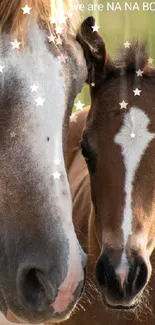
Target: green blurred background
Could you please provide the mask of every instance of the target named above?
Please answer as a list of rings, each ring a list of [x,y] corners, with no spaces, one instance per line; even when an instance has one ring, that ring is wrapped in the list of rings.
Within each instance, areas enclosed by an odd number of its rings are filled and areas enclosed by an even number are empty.
[[[136,38],[141,39],[148,39],[150,57],[154,58],[153,64],[155,64],[155,11],[143,11],[142,9],[142,5],[144,1],[140,0],[138,1],[126,1],[128,3],[132,3],[133,5],[137,2],[141,10],[130,11],[121,10],[123,11],[99,11],[89,12],[88,10],[84,10],[82,13],[83,20],[84,19],[89,16],[93,15],[96,19],[96,24],[100,27],[99,31],[106,43],[108,51],[113,59],[119,46],[119,45],[127,41],[132,42],[132,40]],[[89,89],[87,85],[85,85],[81,93],[76,97],[75,103],[79,100],[86,105],[90,104]],[[118,1],[90,0],[80,0],[80,3],[84,4],[87,9],[89,4],[102,4],[106,5],[108,2],[112,3],[112,2],[116,3],[119,2],[123,9],[125,1],[122,0]],[[151,8],[155,9],[155,1],[153,7]],[[150,3],[153,1],[148,1],[146,2]],[[75,111],[75,105],[73,110]]]

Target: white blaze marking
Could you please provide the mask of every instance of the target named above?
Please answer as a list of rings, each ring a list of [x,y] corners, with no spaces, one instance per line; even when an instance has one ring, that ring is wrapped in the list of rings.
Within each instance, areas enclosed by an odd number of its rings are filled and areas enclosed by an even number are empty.
[[[35,182],[35,175],[37,174],[39,179],[36,186],[36,190],[39,194],[46,190],[46,204],[49,210],[49,216],[41,216],[38,222],[44,229],[48,227],[49,217],[51,212],[51,217],[56,219],[60,218],[60,225],[63,229],[68,240],[69,247],[68,268],[66,277],[58,290],[59,291],[53,306],[55,312],[64,312],[69,306],[69,304],[75,300],[74,293],[78,285],[84,279],[84,275],[82,267],[82,257],[80,253],[80,249],[72,222],[72,199],[65,166],[62,141],[64,114],[67,105],[65,87],[65,81],[62,72],[62,67],[57,58],[49,52],[45,44],[46,34],[37,27],[30,30],[29,42],[31,45],[31,50],[27,49],[20,55],[10,49],[5,59],[6,65],[6,83],[10,80],[18,79],[19,83],[22,79],[22,91],[19,98],[19,105],[15,104],[14,111],[21,112],[21,119],[19,131],[23,141],[18,143],[16,147],[16,154],[10,150],[9,154],[10,160],[8,160],[5,168],[12,173],[16,175],[16,161],[20,159],[23,147],[28,151],[31,158],[25,166],[23,162],[22,170],[30,170],[31,183]],[[12,138],[18,135],[17,121],[12,118],[12,131],[10,135]],[[4,58],[1,51],[4,47],[3,41],[0,40],[0,58]],[[62,241],[61,237],[61,227],[60,231],[54,234],[54,239],[57,235],[58,240]],[[11,44],[15,47],[19,47],[20,43],[16,40]],[[62,268],[58,272],[63,275],[64,266],[62,260]],[[39,87],[38,100],[34,91]],[[26,156],[25,152],[22,152],[22,160]],[[33,83],[37,80],[38,87]],[[48,135],[51,141],[46,141]],[[61,195],[64,190],[67,195]],[[68,246],[63,250],[68,252]],[[49,231],[50,239],[53,234]],[[53,180],[53,176],[59,179]],[[59,168],[54,167],[59,164]],[[21,104],[21,97],[22,99],[22,107]],[[33,166],[31,171],[32,161]],[[0,187],[1,192],[3,187]],[[47,231],[46,236],[49,236]],[[6,160],[2,158],[1,161]],[[38,107],[36,108],[36,102]]]
[[[135,175],[142,157],[151,140],[155,137],[155,133],[150,133],[148,130],[148,126],[150,121],[148,117],[140,108],[132,107],[130,111],[125,116],[123,125],[118,133],[115,137],[113,141],[121,146],[122,152],[124,158],[125,170],[126,171],[125,176],[125,192],[126,196],[124,209],[123,218],[122,228],[124,236],[124,248],[126,244],[128,239],[128,238],[132,233],[132,188]],[[132,139],[130,135],[133,132],[136,136]],[[125,257],[123,252],[123,254],[123,260]]]
[[[84,280],[84,274],[81,266],[82,264],[82,258],[80,254],[79,245],[78,247],[76,236],[75,237],[73,226],[71,226],[69,230],[66,226],[66,230],[69,240],[69,249],[70,253],[68,259],[68,271],[65,279],[63,283],[60,285],[57,297],[52,305],[56,313],[61,313],[65,311],[68,307],[74,300],[75,299],[74,294],[77,287],[80,282]]]

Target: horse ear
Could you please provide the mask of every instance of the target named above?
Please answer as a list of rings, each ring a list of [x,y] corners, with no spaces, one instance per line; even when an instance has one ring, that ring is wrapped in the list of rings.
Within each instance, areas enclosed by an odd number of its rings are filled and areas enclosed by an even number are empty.
[[[106,50],[105,42],[103,40],[99,33],[95,31],[93,31],[93,27],[95,26],[95,21],[94,17],[88,17],[82,24],[76,38],[77,40],[81,45],[83,49],[85,58],[87,63],[88,71],[88,77],[87,82],[90,84],[99,82],[102,78],[103,80],[103,75],[107,69],[106,68],[110,69],[114,66]]]

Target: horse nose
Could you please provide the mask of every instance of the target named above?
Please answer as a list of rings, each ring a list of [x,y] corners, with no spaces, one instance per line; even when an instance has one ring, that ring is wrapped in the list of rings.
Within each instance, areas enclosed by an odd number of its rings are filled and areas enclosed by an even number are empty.
[[[134,295],[138,294],[144,287],[146,285],[148,277],[148,268],[144,260],[140,257],[138,258],[136,258],[134,262],[131,266],[129,270],[128,277],[127,287],[128,291],[132,293]]]
[[[17,279],[17,291],[19,295],[21,301],[25,309],[29,311],[36,312],[42,312],[46,310],[52,303],[54,300],[56,296],[56,291],[50,279],[49,274],[50,273],[45,270],[41,269],[37,267],[21,267],[18,272]]]
[[[116,274],[117,272],[117,276],[119,279],[121,287],[123,288],[125,282],[126,274],[126,270],[121,267],[119,270],[117,270]]]
[[[128,265],[118,267],[107,254],[103,254],[99,259],[96,266],[96,276],[99,284],[103,290],[103,293],[106,299],[113,305],[129,305],[138,295],[145,286],[147,282],[148,276],[148,269],[146,264],[144,260],[140,257],[135,258],[130,262],[128,262]]]

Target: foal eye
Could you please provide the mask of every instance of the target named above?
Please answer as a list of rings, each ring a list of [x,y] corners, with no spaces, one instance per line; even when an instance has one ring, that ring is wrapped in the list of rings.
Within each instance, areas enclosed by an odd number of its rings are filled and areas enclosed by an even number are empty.
[[[81,151],[84,158],[88,166],[90,172],[93,172],[95,169],[97,159],[97,155],[95,151],[91,148],[88,142],[87,138],[83,138],[80,143]]]
[[[87,139],[83,139],[82,141],[81,139],[80,145],[82,154],[86,161],[89,161],[91,158],[91,152],[90,147],[88,143],[88,140]]]

